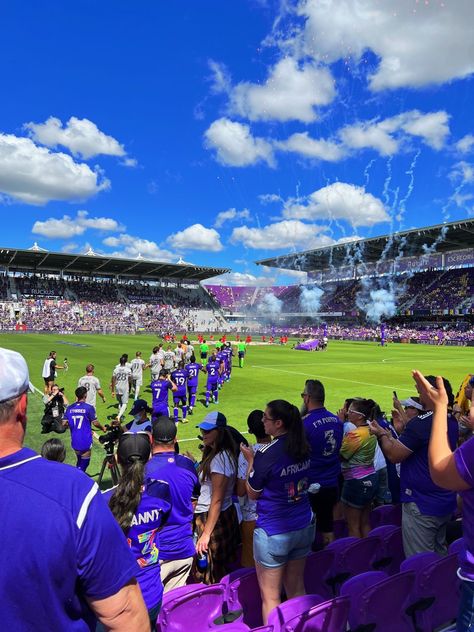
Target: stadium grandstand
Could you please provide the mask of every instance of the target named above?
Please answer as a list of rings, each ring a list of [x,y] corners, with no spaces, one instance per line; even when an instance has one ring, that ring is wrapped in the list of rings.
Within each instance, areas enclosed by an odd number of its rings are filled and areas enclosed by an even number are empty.
[[[220,331],[289,332],[305,335],[317,333],[323,324],[329,336],[337,338],[371,339],[378,337],[378,325],[367,318],[366,302],[370,301],[370,291],[390,287],[393,303],[391,311],[381,312],[375,320],[383,319],[387,324],[387,335],[392,338],[407,338],[454,344],[472,344],[474,311],[474,219],[406,231],[378,237],[351,241],[298,253],[288,254],[256,262],[263,266],[307,272],[308,280],[306,284],[265,287],[255,286],[231,286],[208,284],[206,280],[229,271],[223,268],[202,267],[179,262],[175,264],[141,259],[136,260],[98,255],[91,251],[81,255],[49,252],[35,246],[28,250],[0,249],[0,330],[123,333],[178,331]]]

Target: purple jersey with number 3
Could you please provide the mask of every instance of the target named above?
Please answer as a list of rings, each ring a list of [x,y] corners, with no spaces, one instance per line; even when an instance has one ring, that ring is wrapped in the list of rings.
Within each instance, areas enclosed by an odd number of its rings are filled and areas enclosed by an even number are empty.
[[[71,433],[71,445],[74,450],[81,451],[88,451],[92,445],[92,422],[96,420],[96,415],[95,408],[85,402],[76,402],[68,407],[65,414]]]

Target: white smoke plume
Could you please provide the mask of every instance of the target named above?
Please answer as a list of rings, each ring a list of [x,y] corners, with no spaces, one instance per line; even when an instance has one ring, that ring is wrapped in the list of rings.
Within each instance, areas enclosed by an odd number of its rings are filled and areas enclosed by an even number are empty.
[[[275,317],[281,313],[283,302],[279,299],[272,293],[267,293],[262,299],[259,304],[259,308],[262,312],[264,314],[268,316]]]
[[[395,315],[396,311],[396,299],[393,293],[385,289],[379,289],[370,291],[370,299],[365,308],[367,319],[377,323],[381,321],[382,317],[389,318]]]
[[[316,286],[314,287],[308,287],[306,286],[301,288],[300,298],[300,302],[301,308],[303,312],[313,314],[317,314],[320,310],[321,301],[324,291],[320,288]]]

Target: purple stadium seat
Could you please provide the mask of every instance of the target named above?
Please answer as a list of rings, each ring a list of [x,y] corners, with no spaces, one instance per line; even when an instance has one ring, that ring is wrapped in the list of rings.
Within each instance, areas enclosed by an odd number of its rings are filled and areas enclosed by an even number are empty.
[[[415,580],[415,573],[411,571],[388,576],[381,571],[372,571],[349,579],[341,588],[341,596],[348,596],[351,600],[349,615],[350,630],[360,630],[366,632],[381,630],[385,632],[413,632],[411,619],[405,612]]]
[[[416,630],[420,632],[429,632],[456,619],[460,598],[460,582],[457,576],[458,560],[456,554],[441,557],[434,553],[423,553],[411,557],[402,563],[403,570],[410,569],[416,571],[416,580],[411,594],[409,606],[406,611],[412,618]]]
[[[304,579],[305,589],[308,594],[316,594],[320,595],[326,599],[330,599],[334,596],[331,588],[327,581],[331,574],[336,554],[334,550],[327,548],[316,553],[312,553],[307,557],[306,561]]]
[[[226,585],[226,610],[229,612],[243,611],[243,622],[252,628],[257,626],[262,625],[262,604],[259,586],[255,569],[244,569],[248,572],[241,572],[237,571],[224,578],[223,583],[228,582]]]
[[[349,599],[342,597],[338,597],[320,604],[290,619],[280,628],[281,632],[340,632],[346,629],[348,613],[350,605]]]
[[[284,624],[291,619],[300,615],[314,607],[324,602],[324,598],[319,595],[305,595],[291,599],[290,599],[282,603],[270,612],[268,618],[268,624],[274,626],[275,630],[279,630],[283,628]]]
[[[403,547],[402,532],[401,528],[394,525],[385,525],[373,529],[368,535],[380,538],[380,546],[378,551],[376,560],[373,566],[376,570],[382,570],[390,574],[399,573],[400,565],[405,558]]]
[[[393,505],[389,504],[377,507],[370,513],[370,522],[372,529],[385,525],[390,525],[401,526],[402,514],[402,508],[401,504]]]
[[[175,589],[166,595],[158,619],[157,632],[187,632],[191,629],[202,632],[213,627],[215,620],[222,616],[225,596],[225,588],[221,583],[208,586],[199,586],[193,585],[182,587],[189,589],[175,596],[174,594],[182,589]]]
[[[461,537],[454,541],[449,545],[448,552],[450,554],[455,554],[459,555],[459,554],[462,550],[464,546],[464,538]]]
[[[338,595],[339,586],[349,578],[372,569],[380,547],[380,539],[375,536],[360,539],[349,537],[334,541],[327,548],[335,553],[335,558],[333,566],[327,581],[331,587],[334,595]]]

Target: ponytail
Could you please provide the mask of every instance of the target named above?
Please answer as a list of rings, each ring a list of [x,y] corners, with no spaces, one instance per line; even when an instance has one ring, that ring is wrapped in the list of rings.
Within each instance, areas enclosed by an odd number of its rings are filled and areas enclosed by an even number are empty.
[[[122,477],[114,493],[109,502],[109,506],[115,518],[126,535],[131,526],[133,517],[141,499],[144,480],[145,463],[141,459],[137,458],[123,470]]]
[[[280,419],[283,423],[287,435],[286,450],[287,454],[297,461],[303,460],[309,457],[310,453],[310,447],[308,443],[300,413],[297,407],[284,400],[273,400],[266,405],[271,412],[272,416],[275,420]]]

